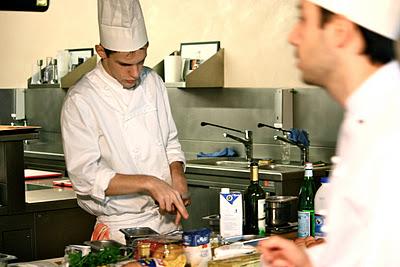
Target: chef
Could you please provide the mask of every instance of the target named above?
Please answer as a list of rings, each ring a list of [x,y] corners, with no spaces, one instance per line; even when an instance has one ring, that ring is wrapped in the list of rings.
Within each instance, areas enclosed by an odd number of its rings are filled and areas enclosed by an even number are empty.
[[[395,41],[400,35],[400,0],[367,1],[363,0],[300,0],[300,18],[289,36],[290,43],[296,47],[297,65],[305,82],[325,88],[328,92],[345,110],[344,118],[340,129],[333,173],[331,179],[331,191],[328,199],[327,234],[325,243],[306,250],[297,247],[293,241],[273,237],[261,243],[259,247],[263,254],[264,263],[272,266],[335,266],[339,267],[400,266],[399,245],[400,233],[397,229],[400,216],[399,209],[400,203],[399,199],[400,177],[396,171],[399,162],[398,151],[400,151],[400,69],[395,57]]]
[[[177,128],[172,117],[166,89],[162,80],[154,71],[144,65],[149,44],[139,0],[98,0],[98,14],[100,37],[100,44],[94,48],[101,59],[94,70],[85,75],[74,87],[69,90],[62,108],[61,123],[64,151],[68,173],[77,196],[78,203],[83,209],[98,217],[91,240],[113,239],[125,244],[124,236],[119,230],[123,228],[138,227],[148,227],[160,233],[167,233],[178,228],[181,218],[187,219],[188,191],[184,170],[185,159],[178,138]]]

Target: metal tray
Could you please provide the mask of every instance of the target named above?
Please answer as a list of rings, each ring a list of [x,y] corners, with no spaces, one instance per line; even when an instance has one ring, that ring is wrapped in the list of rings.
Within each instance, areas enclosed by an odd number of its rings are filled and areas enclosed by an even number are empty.
[[[135,227],[133,228],[124,228],[119,230],[123,233],[124,233],[126,239],[127,238],[139,238],[153,236],[157,236],[160,234],[148,227]]]
[[[125,235],[126,245],[129,247],[135,247],[136,245],[135,239],[136,240],[144,238],[159,236],[159,233],[148,227],[136,227],[132,228],[124,228],[119,230]]]

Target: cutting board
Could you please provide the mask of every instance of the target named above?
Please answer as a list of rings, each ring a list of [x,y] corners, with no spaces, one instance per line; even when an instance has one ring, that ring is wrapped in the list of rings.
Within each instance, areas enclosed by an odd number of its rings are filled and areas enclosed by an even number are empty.
[[[59,177],[63,176],[63,174],[58,172],[54,172],[38,170],[30,169],[25,169],[24,171],[25,175],[25,179],[31,179],[50,178]]]
[[[4,125],[0,125],[0,135],[14,134],[23,133],[28,133],[35,132],[42,127],[34,126],[16,126]]]

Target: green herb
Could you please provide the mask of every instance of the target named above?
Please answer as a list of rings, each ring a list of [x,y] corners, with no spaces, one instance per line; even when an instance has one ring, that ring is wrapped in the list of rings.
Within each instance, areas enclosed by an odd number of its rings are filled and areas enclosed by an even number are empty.
[[[128,256],[121,256],[119,247],[108,247],[98,252],[90,252],[87,256],[82,256],[82,252],[74,252],[68,255],[69,266],[74,267],[95,267],[110,264],[116,263],[123,260],[127,260]]]

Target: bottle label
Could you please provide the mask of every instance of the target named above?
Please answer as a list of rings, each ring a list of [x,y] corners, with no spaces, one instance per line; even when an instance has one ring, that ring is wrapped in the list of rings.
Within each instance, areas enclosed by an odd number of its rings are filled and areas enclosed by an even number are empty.
[[[307,210],[301,210],[303,211],[298,211],[298,237],[302,238],[310,236],[314,235],[313,234],[314,213],[313,211]]]
[[[320,214],[315,214],[315,236],[318,237],[324,237],[325,235],[323,228],[324,224],[325,216]]]
[[[258,202],[258,223],[259,235],[264,236],[265,236],[266,229],[265,216],[266,218],[265,211],[265,199],[259,199]]]

